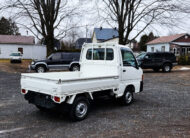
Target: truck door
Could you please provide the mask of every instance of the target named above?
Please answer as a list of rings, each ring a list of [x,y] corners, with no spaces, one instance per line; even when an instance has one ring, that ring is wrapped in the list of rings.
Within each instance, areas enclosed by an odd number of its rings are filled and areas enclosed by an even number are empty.
[[[130,84],[132,80],[133,81],[141,79],[141,73],[138,66],[137,62],[132,52],[125,48],[121,48],[122,65],[121,77],[122,81],[129,82]]]
[[[161,53],[155,53],[154,56],[154,65],[157,67],[161,67],[163,63],[164,55]]]
[[[54,53],[50,59],[48,60],[48,64],[49,68],[53,68],[53,69],[57,68],[57,66],[61,64],[61,53]]]

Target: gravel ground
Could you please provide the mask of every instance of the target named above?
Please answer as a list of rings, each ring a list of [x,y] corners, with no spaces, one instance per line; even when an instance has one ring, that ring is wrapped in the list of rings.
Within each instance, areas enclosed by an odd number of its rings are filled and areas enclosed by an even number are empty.
[[[107,100],[96,102],[94,104],[88,118],[84,121],[72,123],[65,114],[51,113],[40,112],[35,106],[28,104],[20,93],[20,74],[16,73],[10,73],[0,72],[0,137],[12,137],[16,138],[25,137],[95,137],[138,137],[142,138],[149,137],[170,137],[174,138],[185,137],[190,137],[190,88],[190,71],[174,71],[170,73],[154,73],[150,71],[145,71],[144,92],[135,95],[135,102],[128,107],[122,106],[111,100]]]

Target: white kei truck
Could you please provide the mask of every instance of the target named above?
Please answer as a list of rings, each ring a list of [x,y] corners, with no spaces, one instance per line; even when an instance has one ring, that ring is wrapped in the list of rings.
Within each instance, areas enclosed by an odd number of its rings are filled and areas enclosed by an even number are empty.
[[[132,104],[134,96],[133,98],[134,93],[138,93],[143,91],[143,72],[141,68],[139,68],[138,63],[132,51],[129,47],[120,45],[115,43],[87,43],[83,45],[81,50],[80,63],[80,71],[72,72],[32,73],[25,73],[21,74],[21,92],[29,103],[36,105],[40,110],[55,109],[55,108],[61,110],[67,109],[70,117],[73,121],[79,121],[85,119],[87,116],[89,111],[90,103],[95,99],[102,96],[110,96],[114,97],[119,100],[122,104],[127,105]]]

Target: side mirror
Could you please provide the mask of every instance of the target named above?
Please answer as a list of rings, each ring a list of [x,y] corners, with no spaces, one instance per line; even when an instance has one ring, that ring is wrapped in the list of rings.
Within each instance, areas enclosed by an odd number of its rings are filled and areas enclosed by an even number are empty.
[[[50,57],[49,60],[52,60],[52,57]]]

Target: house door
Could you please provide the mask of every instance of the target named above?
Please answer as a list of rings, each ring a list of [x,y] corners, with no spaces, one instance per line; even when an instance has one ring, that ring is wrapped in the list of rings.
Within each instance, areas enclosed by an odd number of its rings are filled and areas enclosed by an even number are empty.
[[[18,53],[19,51],[22,55],[23,53],[23,48],[18,48]]]

